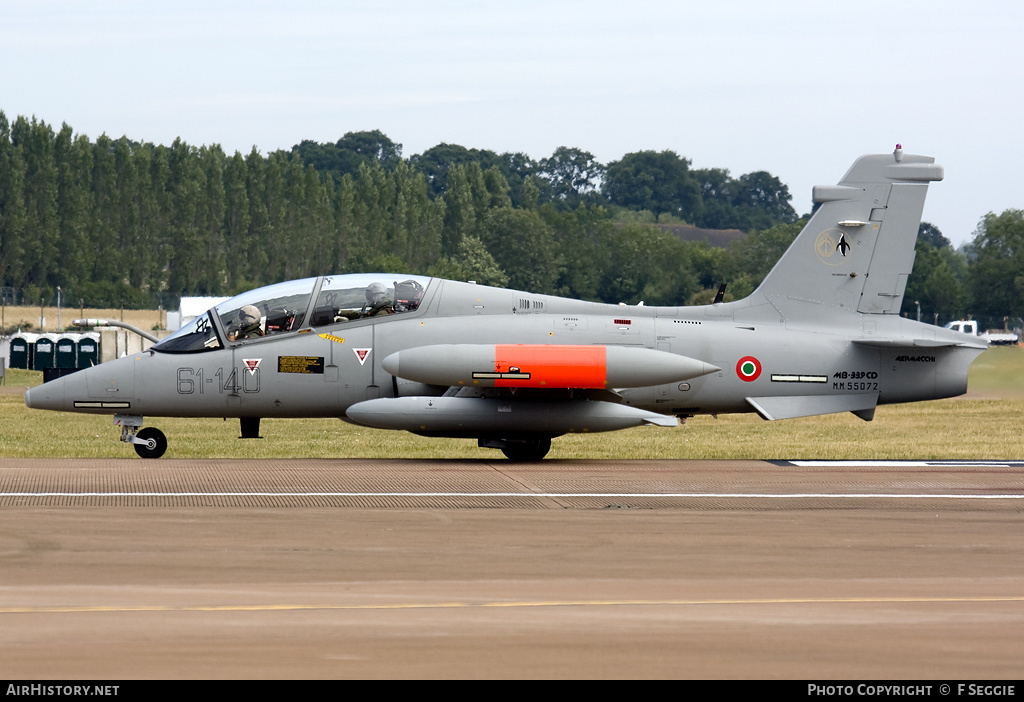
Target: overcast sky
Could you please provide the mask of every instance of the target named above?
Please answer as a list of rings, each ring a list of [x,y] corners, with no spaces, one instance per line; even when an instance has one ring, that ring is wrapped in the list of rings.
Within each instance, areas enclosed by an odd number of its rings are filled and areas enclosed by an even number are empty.
[[[725,167],[734,175],[765,169],[789,185],[796,211],[808,212],[812,185],[836,183],[857,155],[890,151],[901,141],[906,152],[932,155],[946,168],[946,180],[931,186],[924,216],[958,245],[970,239],[982,215],[1024,206],[1018,163],[1024,163],[1021,121],[1024,3],[874,0],[851,2],[736,0],[697,3],[677,0],[566,1],[406,0],[292,2],[0,0],[0,108],[9,118],[34,116],[59,129],[63,122],[94,140],[101,134],[169,145],[177,137],[193,145],[220,144],[228,153],[287,149],[304,139],[332,143],[348,131],[381,129],[410,156],[442,142],[544,158],[562,145],[584,149],[606,164],[636,150],[671,150],[691,160],[694,168]]]

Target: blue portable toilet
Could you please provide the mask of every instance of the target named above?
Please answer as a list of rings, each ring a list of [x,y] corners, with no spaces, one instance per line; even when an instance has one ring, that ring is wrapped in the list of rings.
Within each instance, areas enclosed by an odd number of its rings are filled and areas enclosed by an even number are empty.
[[[58,336],[55,343],[54,367],[64,369],[78,369],[78,339],[81,334],[69,333],[65,333]]]
[[[100,364],[100,334],[97,332],[88,332],[80,335],[77,343],[78,347],[77,368],[86,368]]]
[[[18,333],[12,337],[10,345],[10,358],[9,367],[14,368],[28,370],[32,368],[35,338],[37,335],[29,333]]]
[[[34,354],[32,365],[32,370],[42,370],[55,367],[55,355],[56,339],[54,335],[44,334],[38,335],[34,343]]]

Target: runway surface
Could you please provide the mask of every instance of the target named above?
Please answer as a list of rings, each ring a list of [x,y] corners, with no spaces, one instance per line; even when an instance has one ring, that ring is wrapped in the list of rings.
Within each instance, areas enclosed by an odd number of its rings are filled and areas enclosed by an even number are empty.
[[[545,678],[855,678],[972,679],[1019,678],[1024,670],[1024,465],[1019,462],[775,463],[756,461],[547,461],[537,464],[472,461],[317,460],[0,460],[0,676],[7,678]]]

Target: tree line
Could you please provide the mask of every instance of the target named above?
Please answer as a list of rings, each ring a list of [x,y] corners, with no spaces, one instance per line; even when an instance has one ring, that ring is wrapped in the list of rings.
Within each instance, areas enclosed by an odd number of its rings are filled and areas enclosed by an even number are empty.
[[[0,289],[18,289],[30,304],[53,300],[60,285],[68,305],[174,308],[181,295],[228,295],[282,280],[329,273],[384,271],[419,273],[612,303],[685,304],[709,301],[719,283],[728,282],[731,295],[740,298],[752,291],[801,229],[787,186],[764,170],[733,178],[726,169],[692,169],[690,161],[671,151],[640,151],[604,165],[580,148],[560,147],[547,159],[442,144],[405,159],[400,145],[378,131],[347,133],[334,144],[304,141],[287,151],[227,155],[218,145],[195,147],[178,140],[168,146],[102,136],[93,141],[64,124],[58,132],[42,121],[18,117],[12,122],[0,111]],[[955,252],[937,229],[922,227],[915,270],[908,287],[904,310],[920,301],[924,318],[937,313],[943,322],[974,309],[976,315],[1019,315],[1024,278],[1024,244],[1011,253],[998,248],[1024,236],[1019,212],[985,218],[969,252]],[[677,237],[669,225],[684,223],[708,229],[737,229],[745,233],[723,249]],[[1018,294],[998,296],[983,281],[992,275]],[[1011,271],[1015,255],[1022,263]]]

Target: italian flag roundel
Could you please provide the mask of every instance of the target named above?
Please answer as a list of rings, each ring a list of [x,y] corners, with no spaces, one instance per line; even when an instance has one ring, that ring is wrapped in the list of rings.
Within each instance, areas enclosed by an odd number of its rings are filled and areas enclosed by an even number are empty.
[[[761,362],[753,356],[747,356],[740,359],[737,364],[736,369],[738,377],[743,380],[749,382],[756,380],[759,376],[762,370]]]

